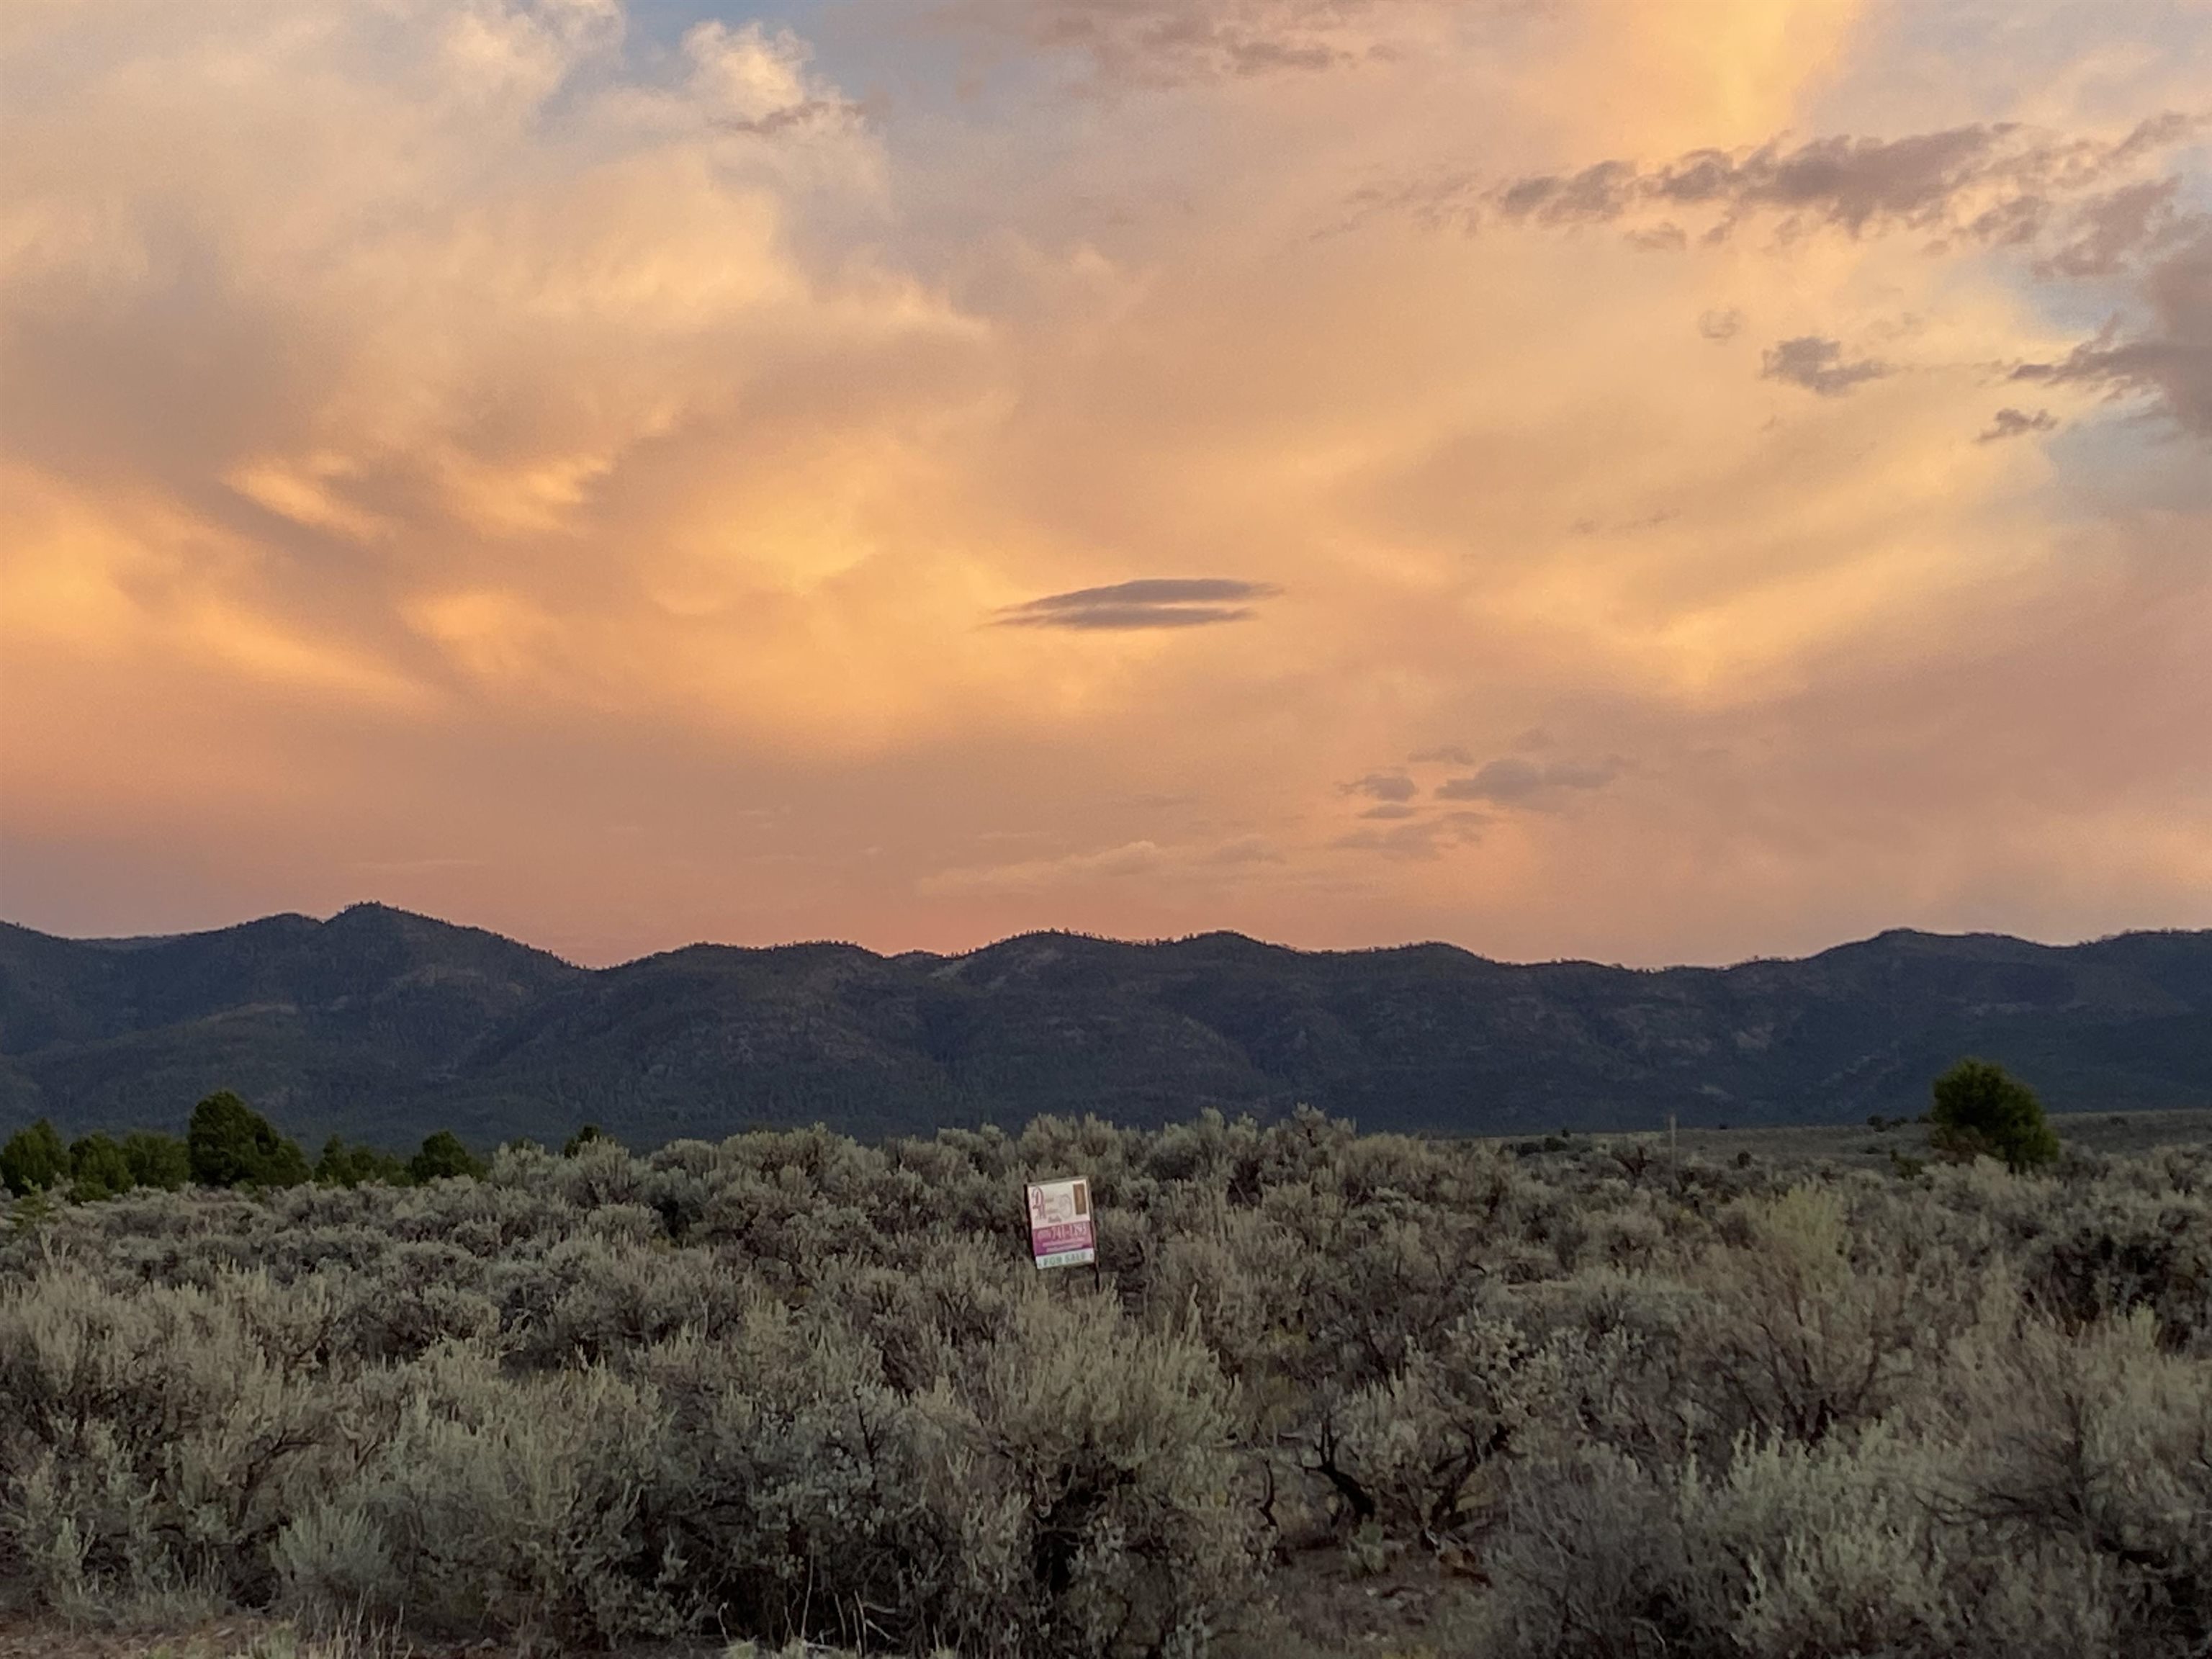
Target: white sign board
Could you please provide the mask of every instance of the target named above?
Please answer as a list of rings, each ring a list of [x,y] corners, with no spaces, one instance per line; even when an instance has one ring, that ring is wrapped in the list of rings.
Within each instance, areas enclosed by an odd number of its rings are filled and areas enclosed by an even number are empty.
[[[1029,1185],[1027,1197],[1034,1262],[1038,1269],[1094,1263],[1096,1257],[1094,1229],[1087,1178],[1075,1178]]]

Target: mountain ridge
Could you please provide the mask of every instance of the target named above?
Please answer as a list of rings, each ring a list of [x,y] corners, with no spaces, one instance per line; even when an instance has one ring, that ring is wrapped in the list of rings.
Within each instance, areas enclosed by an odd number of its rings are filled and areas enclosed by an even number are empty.
[[[1921,1109],[1929,1076],[1962,1052],[1981,1053],[2027,1075],[2057,1110],[2212,1104],[2212,930],[2129,932],[2072,945],[1897,928],[1801,957],[1640,969],[1577,959],[1504,963],[1438,940],[1340,951],[1303,951],[1223,930],[1144,943],[1041,929],[962,952],[883,955],[842,940],[750,947],[702,942],[593,969],[495,933],[372,903],[320,919],[288,912],[203,933],[75,940],[0,921],[0,1115],[48,1115],[68,1129],[173,1125],[212,1088],[234,1087],[295,1132],[404,1144],[441,1126],[478,1139],[560,1136],[586,1119],[637,1143],[816,1120],[851,1133],[900,1133],[1085,1110],[1136,1123],[1182,1116],[1205,1104],[1271,1117],[1302,1101],[1374,1128],[1460,1133],[1652,1127],[1673,1112],[1686,1123],[1843,1121]]]

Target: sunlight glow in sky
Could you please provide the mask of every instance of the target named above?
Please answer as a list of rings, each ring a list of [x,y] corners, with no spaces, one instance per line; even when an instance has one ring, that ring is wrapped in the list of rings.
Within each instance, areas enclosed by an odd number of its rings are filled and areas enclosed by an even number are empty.
[[[1463,4],[1415,0],[824,0],[775,7],[369,3],[9,4],[0,24],[0,915],[66,933],[164,932],[373,898],[495,928],[592,963],[704,939],[960,949],[1031,927],[1150,938],[1224,927],[1304,946],[1445,939],[1495,956],[1668,963],[1798,952],[1897,925],[2078,939],[2137,926],[2212,926],[2212,9],[2200,5]]]

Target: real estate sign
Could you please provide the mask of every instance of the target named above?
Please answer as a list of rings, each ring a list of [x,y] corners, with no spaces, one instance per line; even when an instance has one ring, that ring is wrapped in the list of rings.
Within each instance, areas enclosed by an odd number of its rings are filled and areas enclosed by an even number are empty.
[[[1027,1196],[1034,1262],[1038,1269],[1093,1263],[1097,1258],[1088,1179],[1079,1177],[1028,1185]]]

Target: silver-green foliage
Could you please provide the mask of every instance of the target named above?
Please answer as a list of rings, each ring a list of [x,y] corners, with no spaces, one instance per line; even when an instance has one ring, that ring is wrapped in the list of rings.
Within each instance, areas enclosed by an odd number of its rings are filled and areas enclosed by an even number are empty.
[[[1319,1548],[1368,1570],[1431,1553],[1473,1583],[1482,1638],[1501,1656],[2198,1655],[2212,1636],[2212,1168],[2176,1152],[2025,1180],[1984,1164],[1896,1176],[1670,1164],[1587,1145],[1524,1158],[1493,1146],[1367,1137],[1304,1113],[1267,1127],[1210,1116],[1152,1134],[1061,1121],[869,1147],[816,1131],[676,1144],[644,1158],[594,1141],[568,1158],[510,1148],[482,1182],[168,1194],[27,1206],[0,1243],[0,1611],[257,1608],[568,1646],[667,1636],[999,1656],[1196,1654],[1261,1617],[1270,1571]],[[1100,1206],[1103,1274],[1037,1275],[1024,1260],[1020,1182],[1077,1168]]]

